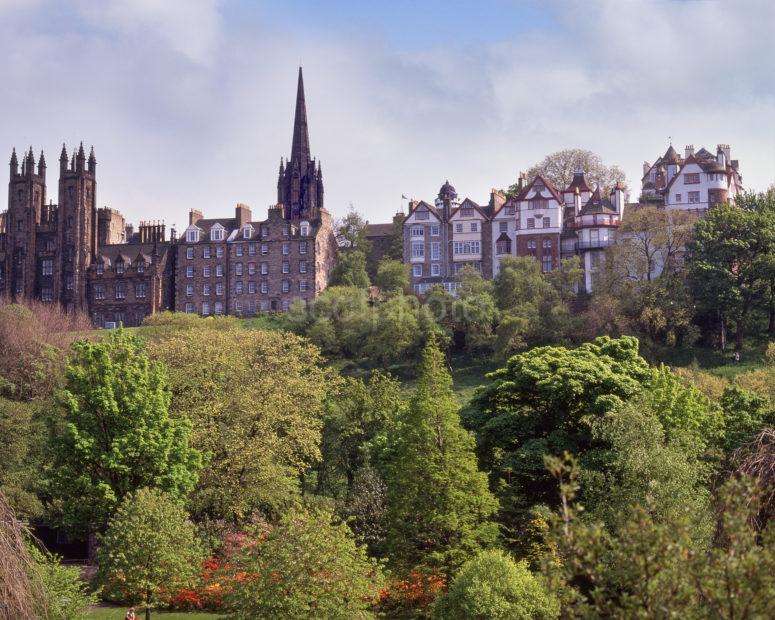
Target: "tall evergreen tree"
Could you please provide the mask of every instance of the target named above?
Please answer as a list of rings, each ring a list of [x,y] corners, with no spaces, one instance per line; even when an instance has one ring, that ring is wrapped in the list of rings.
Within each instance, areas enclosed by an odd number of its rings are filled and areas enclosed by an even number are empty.
[[[191,423],[186,417],[173,418],[169,416],[170,394],[166,373],[162,365],[150,361],[139,339],[119,329],[104,342],[93,343],[82,341],[75,343],[73,359],[68,367],[63,395],[64,423],[53,431],[54,462],[49,473],[51,493],[61,508],[64,524],[77,533],[92,533],[102,531],[118,503],[128,494],[142,487],[159,488],[177,499],[184,499],[195,485],[201,461],[201,454],[189,446]]]
[[[497,509],[497,501],[489,491],[486,475],[478,470],[472,435],[461,427],[457,402],[443,354],[433,337],[424,348],[416,391],[396,431],[393,457],[387,467],[387,523],[389,546],[388,552],[394,565],[400,569],[422,566],[452,574],[465,560],[494,542],[497,537],[497,527],[490,519]]]

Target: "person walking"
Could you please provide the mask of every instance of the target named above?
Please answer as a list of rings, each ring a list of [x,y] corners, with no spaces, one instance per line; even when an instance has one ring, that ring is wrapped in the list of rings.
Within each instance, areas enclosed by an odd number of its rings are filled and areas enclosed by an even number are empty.
[[[136,617],[135,610],[132,606],[132,608],[130,608],[126,615],[125,620],[136,620]]]

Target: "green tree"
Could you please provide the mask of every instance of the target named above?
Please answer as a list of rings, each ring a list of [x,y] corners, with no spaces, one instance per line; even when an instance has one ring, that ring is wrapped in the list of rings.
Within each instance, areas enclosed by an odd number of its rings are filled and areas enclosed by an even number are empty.
[[[444,356],[433,339],[425,347],[419,369],[416,390],[394,433],[393,457],[387,467],[387,521],[389,553],[396,567],[410,568],[420,565],[443,570],[449,575],[469,557],[484,547],[493,544],[497,536],[497,528],[490,519],[497,509],[497,502],[488,489],[486,476],[478,470],[473,437],[460,426],[458,406]]]
[[[208,463],[189,502],[195,515],[205,514],[241,523],[257,510],[276,515],[297,499],[300,489],[300,477],[319,459],[324,399],[330,374],[320,367],[320,351],[290,333],[240,329],[217,330],[204,327],[183,332],[153,344],[151,354],[168,366],[173,398],[173,411],[178,417],[189,416],[193,423],[192,444],[207,456]]]
[[[723,414],[725,427],[723,447],[729,453],[746,443],[750,442],[763,426],[773,426],[775,422],[775,412],[769,398],[751,392],[736,386],[725,387],[720,403]]]
[[[370,285],[367,269],[367,257],[371,249],[371,245],[366,236],[368,223],[351,205],[347,215],[336,224],[336,236],[339,247],[336,265],[332,274],[331,285],[350,286],[361,288],[366,288]]]
[[[43,418],[42,404],[35,403],[16,402],[0,398],[0,437],[4,437],[4,447],[0,452],[0,489],[17,515],[27,519],[40,516],[43,509],[39,496],[43,490],[45,481],[43,477],[46,428]]]
[[[182,506],[175,498],[156,489],[142,488],[124,498],[109,523],[98,552],[99,564],[99,581],[104,584],[120,585],[129,602],[143,603],[146,607],[146,619],[150,618],[150,609],[161,602],[161,595],[165,592],[172,592],[192,584],[204,555],[195,535],[195,529]]]
[[[290,511],[269,534],[265,541],[258,540],[256,545],[248,545],[237,561],[237,569],[249,577],[239,580],[228,599],[229,617],[235,620],[251,620],[262,618],[342,620],[374,618],[372,607],[383,584],[383,578],[379,564],[367,557],[364,547],[357,545],[347,525],[337,520],[332,513],[325,511],[314,512]]]
[[[49,617],[53,620],[81,620],[87,617],[85,607],[97,603],[98,599],[95,593],[89,591],[89,586],[81,577],[81,568],[77,566],[66,566],[62,564],[61,557],[40,550],[35,545],[30,545],[29,551],[46,594]]]
[[[72,360],[68,366],[63,396],[64,420],[61,427],[53,429],[52,440],[54,458],[50,472],[49,492],[59,501],[64,525],[77,532],[89,533],[102,531],[118,503],[128,494],[144,486],[157,487],[180,499],[185,499],[196,483],[201,463],[201,453],[189,446],[191,423],[186,416],[169,416],[170,391],[164,366],[150,361],[140,340],[122,330],[116,330],[103,342],[93,343],[81,341],[74,344]]]
[[[409,288],[410,283],[409,270],[409,265],[405,264],[400,260],[386,258],[379,263],[376,276],[374,283],[385,293],[399,293]]]
[[[773,277],[775,262],[775,225],[772,212],[746,208],[746,202],[755,202],[755,197],[741,197],[736,205],[719,205],[710,210],[704,219],[698,222],[695,228],[693,241],[688,245],[690,278],[695,299],[701,311],[714,318],[719,327],[719,342],[723,350],[726,344],[726,332],[729,324],[735,324],[736,350],[741,350],[747,324],[751,313],[756,306],[766,303],[768,287]]]
[[[434,606],[434,617],[440,620],[467,620],[471,619],[492,620],[549,620],[558,617],[560,612],[559,603],[544,587],[540,580],[529,571],[526,562],[516,562],[500,550],[486,550],[465,563],[450,585],[447,594],[439,599]]]
[[[459,343],[464,343],[467,352],[473,354],[486,354],[491,353],[496,341],[495,328],[499,315],[492,293],[492,282],[483,279],[481,275],[472,268],[467,266],[462,269],[459,274],[460,286],[457,299],[452,303],[453,323],[455,338]]]
[[[603,416],[641,392],[643,383],[651,375],[647,362],[638,355],[638,341],[630,336],[616,339],[602,337],[574,349],[559,347],[539,347],[510,358],[505,367],[489,374],[490,383],[480,390],[464,414],[465,425],[476,432],[478,454],[483,467],[490,472],[492,488],[499,493],[502,508],[501,517],[513,542],[517,541],[528,508],[540,503],[551,504],[555,501],[549,476],[544,467],[544,456],[565,451],[584,456],[594,445],[590,421]]]

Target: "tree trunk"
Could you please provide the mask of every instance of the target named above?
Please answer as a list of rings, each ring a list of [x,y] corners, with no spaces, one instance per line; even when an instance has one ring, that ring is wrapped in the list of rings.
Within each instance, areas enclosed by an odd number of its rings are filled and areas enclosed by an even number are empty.
[[[148,591],[146,597],[145,619],[146,620],[151,620],[151,612],[150,603],[152,594],[151,591]]]
[[[719,336],[719,342],[721,351],[724,352],[726,348],[727,340],[727,327],[725,318],[721,318],[719,326],[720,327]]]
[[[151,620],[151,613],[150,606],[148,605],[146,605],[145,612],[145,619],[147,620]]]
[[[87,535],[88,553],[88,563],[93,566],[97,564],[97,537],[95,532],[91,532]]]

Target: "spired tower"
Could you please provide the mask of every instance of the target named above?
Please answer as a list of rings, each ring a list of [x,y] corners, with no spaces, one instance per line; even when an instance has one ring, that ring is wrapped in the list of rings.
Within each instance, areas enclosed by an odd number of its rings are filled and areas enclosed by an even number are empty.
[[[31,146],[29,152],[24,153],[20,173],[18,159],[14,148],[10,162],[10,174],[8,204],[8,210],[6,218],[6,253],[7,259],[4,271],[7,279],[5,292],[15,301],[37,296],[36,283],[37,266],[36,236],[37,228],[40,224],[46,193],[46,164],[42,151],[37,168]]]
[[[278,203],[284,204],[284,217],[289,220],[313,220],[319,218],[319,210],[323,208],[323,191],[322,170],[319,163],[311,158],[302,71],[301,66],[299,70],[291,156],[285,163],[281,158],[278,182]]]
[[[67,149],[63,144],[60,160],[59,203],[57,214],[57,243],[58,249],[55,261],[54,298],[59,300],[67,311],[80,310],[87,311],[87,290],[86,271],[96,256],[97,248],[96,169],[96,159],[92,148],[87,161],[82,142],[76,154],[75,151],[69,163]]]

